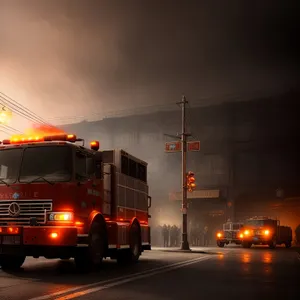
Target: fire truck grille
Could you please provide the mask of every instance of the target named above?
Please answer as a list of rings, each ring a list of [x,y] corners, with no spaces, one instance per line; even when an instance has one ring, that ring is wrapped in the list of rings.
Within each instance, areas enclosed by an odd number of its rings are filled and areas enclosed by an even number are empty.
[[[37,218],[38,223],[43,223],[45,216],[45,212],[52,212],[52,200],[19,200],[13,201],[0,201],[0,225],[4,226],[5,225],[28,225],[30,221],[30,218]],[[10,209],[12,203],[16,203],[14,209],[19,208],[19,212],[13,217]]]
[[[225,232],[225,238],[232,239],[237,239],[238,237],[239,236],[237,231],[229,231]]]

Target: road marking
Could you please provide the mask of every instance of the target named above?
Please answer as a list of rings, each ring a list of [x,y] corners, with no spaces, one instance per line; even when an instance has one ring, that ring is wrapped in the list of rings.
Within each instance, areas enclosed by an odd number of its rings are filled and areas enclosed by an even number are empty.
[[[101,291],[102,290],[110,288],[121,285],[126,283],[145,278],[177,269],[208,259],[208,258],[209,257],[205,258],[198,259],[194,261],[188,261],[184,263],[177,265],[172,265],[167,267],[160,270],[153,271],[147,274],[143,274],[139,275],[136,274],[129,278],[102,285],[97,287],[87,289],[64,296],[57,298],[54,299],[57,300],[67,300],[76,298],[89,294]]]
[[[176,263],[160,267],[147,270],[133,274],[119,277],[90,284],[79,286],[54,293],[29,299],[30,300],[49,300],[47,299],[64,300],[73,299],[81,296],[99,291],[129,282],[140,279],[163,273],[172,270],[184,267],[202,261],[207,260],[212,258],[214,256],[208,255],[200,257],[186,261]]]

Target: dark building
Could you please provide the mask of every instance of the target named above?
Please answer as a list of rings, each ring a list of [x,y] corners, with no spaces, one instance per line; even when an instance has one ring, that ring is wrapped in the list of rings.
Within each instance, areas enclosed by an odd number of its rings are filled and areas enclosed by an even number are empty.
[[[211,199],[193,200],[190,206],[209,213],[209,203],[213,203],[214,211],[223,211],[223,221],[227,218],[243,219],[248,216],[263,214],[281,216],[277,209],[285,199],[300,196],[299,174],[300,161],[299,148],[300,128],[298,104],[300,93],[296,91],[291,91],[285,94],[275,97],[242,102],[225,103],[214,106],[188,109],[188,124],[194,139],[201,141],[201,152],[188,153],[188,168],[194,172],[199,189],[212,189],[221,191],[218,199]],[[74,132],[85,137],[88,141],[99,138],[102,149],[115,148],[122,148],[148,162],[149,166],[149,182],[155,205],[166,204],[168,200],[168,193],[180,191],[181,181],[180,153],[164,153],[165,142],[170,140],[163,133],[174,134],[180,131],[181,125],[180,110],[175,111],[106,119],[95,122],[85,122],[64,126],[65,130]]]

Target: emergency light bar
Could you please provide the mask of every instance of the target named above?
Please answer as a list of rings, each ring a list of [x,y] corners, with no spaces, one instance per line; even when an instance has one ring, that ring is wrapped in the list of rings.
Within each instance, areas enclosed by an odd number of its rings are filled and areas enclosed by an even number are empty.
[[[26,137],[14,138],[10,140],[3,140],[2,143],[3,145],[14,144],[19,144],[33,142],[52,141],[66,141],[74,143],[77,141],[82,141],[82,139],[77,139],[76,135],[70,134],[59,134],[61,135],[56,135],[40,137],[41,136]]]

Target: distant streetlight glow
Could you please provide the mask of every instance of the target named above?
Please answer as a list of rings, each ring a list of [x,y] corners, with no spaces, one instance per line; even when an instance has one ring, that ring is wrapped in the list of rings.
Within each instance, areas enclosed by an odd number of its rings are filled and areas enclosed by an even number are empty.
[[[12,119],[12,112],[6,108],[4,107],[3,106],[0,112],[0,124],[4,124],[2,125],[8,124],[11,119]]]

